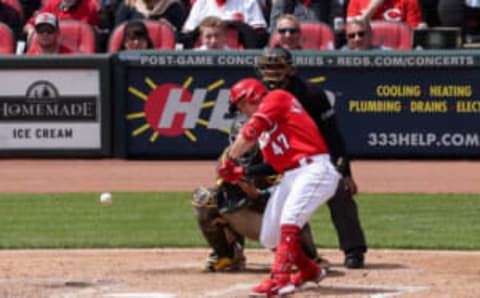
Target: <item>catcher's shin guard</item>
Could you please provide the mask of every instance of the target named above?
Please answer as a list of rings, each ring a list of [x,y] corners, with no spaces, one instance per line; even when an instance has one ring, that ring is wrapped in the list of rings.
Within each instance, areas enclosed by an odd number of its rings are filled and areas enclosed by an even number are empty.
[[[243,255],[243,245],[244,239],[230,228],[226,220],[219,213],[214,200],[215,190],[209,190],[205,188],[199,188],[194,191],[192,203],[194,206],[195,216],[201,231],[208,243],[213,250],[212,254],[208,257],[204,269],[208,271],[239,270],[244,268],[245,258]]]
[[[230,249],[224,230],[224,225],[226,224],[222,219],[218,211],[214,202],[214,191],[202,188],[194,190],[192,203],[194,206],[194,213],[200,229],[205,238],[214,251],[215,255],[222,256],[229,256],[233,255],[233,249]]]

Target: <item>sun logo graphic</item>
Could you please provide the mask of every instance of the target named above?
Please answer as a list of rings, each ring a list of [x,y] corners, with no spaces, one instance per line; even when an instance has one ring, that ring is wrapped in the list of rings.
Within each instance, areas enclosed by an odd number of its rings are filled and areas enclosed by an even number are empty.
[[[159,136],[170,137],[186,137],[193,142],[197,142],[197,137],[192,130],[196,130],[199,126],[229,134],[232,120],[226,117],[229,103],[229,92],[228,88],[221,88],[226,82],[222,79],[215,81],[205,87],[190,89],[193,81],[193,77],[188,77],[182,84],[170,82],[158,85],[150,78],[146,77],[145,82],[151,91],[147,94],[132,86],[128,87],[128,92],[140,100],[144,101],[143,111],[127,114],[127,120],[132,120],[144,118],[146,123],[133,130],[131,134],[135,137],[147,132],[151,130],[150,142],[155,142]],[[202,118],[202,111],[207,109],[211,110],[207,119]],[[211,100],[206,98],[216,91],[216,98]]]

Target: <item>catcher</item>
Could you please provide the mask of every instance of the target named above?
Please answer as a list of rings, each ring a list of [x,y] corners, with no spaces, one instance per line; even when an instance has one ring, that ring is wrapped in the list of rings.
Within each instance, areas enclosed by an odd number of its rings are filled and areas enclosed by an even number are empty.
[[[202,233],[213,250],[207,259],[203,269],[208,272],[223,271],[239,271],[245,268],[246,259],[244,253],[244,247],[245,237],[251,240],[258,241],[261,227],[263,212],[270,194],[269,188],[273,187],[280,177],[275,172],[270,166],[264,163],[259,148],[255,148],[242,156],[238,162],[245,168],[246,178],[237,184],[231,184],[218,179],[216,187],[212,188],[199,187],[193,191],[192,203],[194,207],[195,215]],[[314,259],[321,266],[328,268],[329,262],[318,256],[309,225],[307,223],[301,232],[302,249],[309,258]],[[231,145],[246,119],[238,114],[231,128],[229,140]],[[220,158],[222,160],[230,148],[228,146]]]

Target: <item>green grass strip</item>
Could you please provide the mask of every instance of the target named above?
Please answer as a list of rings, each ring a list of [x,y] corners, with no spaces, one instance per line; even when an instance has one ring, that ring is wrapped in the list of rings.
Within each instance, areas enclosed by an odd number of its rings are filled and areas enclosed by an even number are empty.
[[[35,248],[142,248],[165,247],[206,247],[207,245],[198,228],[190,201],[190,193],[114,193],[112,206],[104,206],[99,204],[99,193],[37,194],[0,194],[0,248],[28,249]],[[370,248],[444,249],[467,250],[480,250],[480,196],[463,194],[360,194],[357,198],[361,220]],[[311,220],[315,240],[319,247],[328,248],[338,248],[337,238],[330,220],[328,208],[323,205]],[[257,243],[248,241],[248,247],[260,247]]]

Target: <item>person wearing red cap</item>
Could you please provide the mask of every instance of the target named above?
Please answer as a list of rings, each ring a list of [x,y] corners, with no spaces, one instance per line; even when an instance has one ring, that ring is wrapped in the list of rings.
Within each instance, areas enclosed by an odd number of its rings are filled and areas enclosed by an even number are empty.
[[[284,176],[268,200],[262,221],[260,240],[266,248],[275,249],[275,258],[271,271],[271,276],[252,289],[250,297],[267,297],[293,294],[294,290],[309,281],[318,282],[326,276],[326,271],[305,255],[301,248],[300,231],[317,209],[334,195],[340,176],[330,159],[329,152],[323,136],[312,119],[294,96],[287,91],[279,89],[268,92],[261,81],[249,77],[235,83],[230,90],[231,98],[231,111],[237,109],[249,118],[231,147],[227,155],[217,170],[220,177],[229,183],[239,183],[245,174],[244,168],[237,164],[237,159],[258,143],[265,161],[276,171]],[[291,274],[294,265],[298,270],[295,274]]]
[[[58,23],[56,16],[50,13],[41,13],[36,16],[35,21],[35,25],[34,30],[36,35],[37,43],[32,43],[26,54],[29,55],[60,54],[72,54],[76,52],[61,44],[59,39],[60,33]]]

